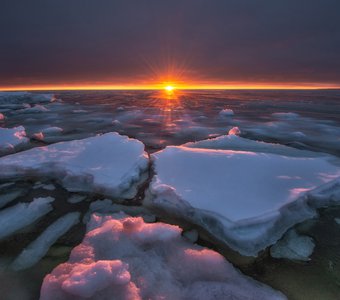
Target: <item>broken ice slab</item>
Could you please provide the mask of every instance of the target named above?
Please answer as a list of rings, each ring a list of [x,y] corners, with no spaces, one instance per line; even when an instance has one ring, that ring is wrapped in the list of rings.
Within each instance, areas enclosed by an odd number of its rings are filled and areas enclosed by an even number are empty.
[[[45,231],[35,240],[27,246],[13,262],[10,267],[14,270],[19,270],[26,269],[32,266],[38,262],[47,252],[52,245],[63,235],[72,227],[79,222],[80,214],[79,212],[71,212],[61,217],[53,223],[47,227]]]
[[[337,179],[340,175],[340,170],[337,159],[332,156],[294,149],[278,145],[249,141],[233,135],[231,142],[227,138],[223,141],[224,147],[230,142],[235,149],[238,141],[247,149],[253,149],[253,151],[242,151],[199,148],[192,148],[180,146],[176,147],[172,146],[152,155],[154,165],[155,175],[150,186],[148,195],[144,202],[150,208],[168,216],[174,216],[202,227],[206,230],[216,239],[222,242],[243,255],[256,256],[258,252],[277,241],[294,224],[315,216],[317,208],[340,200],[336,198],[339,192],[334,191],[340,189]],[[221,143],[221,138],[197,143],[207,147],[218,148],[214,143]]]
[[[77,140],[66,142],[62,142],[43,147],[38,147],[23,152],[0,158],[1,179],[15,178],[16,179],[33,177],[37,178],[54,179],[58,181],[68,190],[74,192],[88,192],[101,194],[110,197],[127,199],[132,198],[137,194],[137,186],[148,166],[148,157],[144,150],[144,146],[140,141],[123,136],[116,133],[108,133],[81,140]]]
[[[18,150],[22,150],[29,142],[29,140],[26,136],[26,132],[24,127],[22,126],[17,126],[19,127],[9,128],[1,128],[0,126],[0,156],[2,156],[8,154],[13,153]]]
[[[40,218],[45,215],[52,210],[51,202],[53,202],[55,198],[49,197],[41,198],[35,198],[32,202],[28,203],[19,203],[6,209],[0,211],[0,240],[5,238],[9,236],[19,230],[33,223]]]

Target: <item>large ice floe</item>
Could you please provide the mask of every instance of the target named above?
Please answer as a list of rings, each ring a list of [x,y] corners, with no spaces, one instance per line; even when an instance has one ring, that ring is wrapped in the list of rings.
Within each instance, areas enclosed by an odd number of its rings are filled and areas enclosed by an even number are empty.
[[[29,143],[29,140],[26,136],[26,132],[24,127],[22,126],[17,126],[19,127],[9,128],[0,128],[0,156],[7,154],[12,153],[23,148]]]
[[[340,201],[340,183],[337,179],[340,175],[339,161],[333,156],[295,149],[285,146],[249,140],[234,135],[230,135],[195,143],[189,143],[182,146],[171,146],[152,155],[155,175],[151,183],[145,204],[159,213],[178,217],[202,227],[216,239],[244,255],[255,256],[259,251],[276,242],[293,225],[316,215],[316,208]]]
[[[136,193],[136,187],[142,177],[143,172],[148,168],[148,157],[144,150],[144,145],[137,140],[122,136],[116,133],[108,133],[85,139],[58,143],[43,147],[38,147],[19,153],[0,158],[0,178],[5,179],[12,178],[16,179],[20,178],[41,177],[58,180],[64,187],[70,191],[99,193],[109,197],[122,198],[132,198]]]
[[[223,256],[212,250],[191,243],[180,235],[182,231],[179,227],[162,223],[144,224],[142,217],[130,217],[124,214],[105,215],[93,214],[87,226],[87,233],[81,244],[73,249],[68,262],[61,264],[45,277],[41,290],[40,299],[44,300],[65,299],[135,299],[205,299],[286,299],[285,296],[269,287],[243,275],[230,264]]]

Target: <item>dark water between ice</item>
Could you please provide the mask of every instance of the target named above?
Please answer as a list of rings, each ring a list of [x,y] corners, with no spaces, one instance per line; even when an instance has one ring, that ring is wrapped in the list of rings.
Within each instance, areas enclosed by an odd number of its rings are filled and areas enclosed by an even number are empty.
[[[170,93],[159,91],[75,91],[55,92],[56,97],[62,101],[43,105],[49,110],[39,113],[19,113],[14,110],[4,112],[7,118],[0,126],[9,127],[24,125],[29,137],[47,127],[56,126],[63,128],[63,134],[46,136],[43,141],[32,141],[31,147],[66,140],[82,138],[105,132],[115,131],[141,140],[146,146],[147,151],[154,152],[168,145],[177,145],[190,141],[199,140],[228,133],[229,129],[236,126],[240,128],[242,136],[259,140],[275,142],[303,149],[325,152],[340,156],[340,90],[324,91],[177,91]],[[335,218],[340,218],[340,208],[325,208],[320,211],[320,218],[309,221],[297,227],[299,232],[313,237],[317,243],[311,261],[304,263],[272,258],[266,253],[256,260],[233,260],[243,272],[282,291],[291,299],[340,299],[340,225],[335,222]],[[59,263],[66,260],[72,246],[80,242],[84,229],[80,226],[68,233],[50,250],[47,256],[34,267],[26,271],[1,275],[2,295],[7,299],[34,299],[38,297],[42,278]],[[30,192],[16,201],[30,201],[33,197],[50,195],[57,198],[59,204],[47,220],[42,221],[28,233],[20,233],[0,243],[1,263],[19,251],[33,239],[51,222],[73,207],[61,199],[67,197],[67,191],[60,187],[54,191],[30,190],[32,183],[21,183]],[[10,298],[10,290],[17,290],[15,298]],[[219,112],[225,108],[234,111],[224,114]],[[86,212],[88,204],[84,201],[81,210]]]

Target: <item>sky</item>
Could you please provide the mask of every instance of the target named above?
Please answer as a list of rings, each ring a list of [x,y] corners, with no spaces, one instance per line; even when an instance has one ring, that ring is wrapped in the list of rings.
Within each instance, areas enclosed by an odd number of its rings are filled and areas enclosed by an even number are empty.
[[[149,87],[161,84],[169,84],[181,86],[237,86],[285,86],[330,87],[340,86],[340,0],[286,0],[282,1],[264,0],[94,0],[0,0],[0,89],[27,87],[75,87],[112,86]]]

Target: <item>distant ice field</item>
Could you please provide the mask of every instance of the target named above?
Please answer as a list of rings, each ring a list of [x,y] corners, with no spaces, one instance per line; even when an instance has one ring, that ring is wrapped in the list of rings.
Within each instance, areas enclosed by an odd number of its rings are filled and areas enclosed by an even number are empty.
[[[27,94],[19,96],[19,101],[15,103],[4,93],[0,93],[0,112],[4,116],[0,121],[0,127],[10,127],[25,126],[27,136],[37,141],[49,144],[60,141],[71,140],[92,136],[96,134],[114,131],[142,141],[151,152],[162,149],[170,145],[179,145],[225,134],[233,127],[239,127],[243,137],[288,145],[299,148],[340,155],[340,90],[292,91],[208,91],[175,91],[172,95],[162,91],[75,91],[34,93],[34,97],[29,98]],[[7,144],[7,148],[13,148]]]

